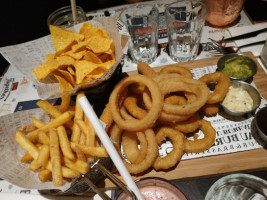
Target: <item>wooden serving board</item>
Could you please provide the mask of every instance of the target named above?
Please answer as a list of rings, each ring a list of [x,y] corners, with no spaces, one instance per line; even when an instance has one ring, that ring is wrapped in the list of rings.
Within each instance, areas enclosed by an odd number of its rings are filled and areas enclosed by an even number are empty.
[[[263,149],[258,149],[241,152],[225,154],[221,155],[199,158],[181,161],[175,168],[167,171],[159,171],[157,172],[153,170],[141,176],[132,176],[134,180],[139,179],[143,177],[161,177],[169,180],[180,179],[187,179],[199,177],[208,176],[216,174],[222,174],[226,173],[250,171],[262,169],[267,169],[267,150]],[[243,53],[249,56],[254,59],[258,66],[258,70],[253,80],[259,91],[262,96],[267,100],[267,75],[251,52]],[[196,60],[183,63],[178,63],[178,65],[186,67],[190,69],[194,68],[198,68],[215,65],[220,57],[214,57],[200,60]],[[105,188],[111,188],[115,186],[109,179],[105,179]],[[132,75],[138,73],[136,72],[130,72],[127,74]],[[156,67],[155,70],[157,71],[162,67]],[[117,176],[118,178],[122,180],[121,176]]]

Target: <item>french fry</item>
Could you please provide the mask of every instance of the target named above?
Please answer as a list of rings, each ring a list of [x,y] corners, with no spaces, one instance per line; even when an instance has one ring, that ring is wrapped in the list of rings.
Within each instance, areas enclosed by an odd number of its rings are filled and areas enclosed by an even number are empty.
[[[62,113],[68,110],[69,104],[70,104],[71,96],[69,92],[65,91],[63,93],[62,91],[61,97],[62,101],[60,106],[59,111]]]
[[[34,130],[37,128],[33,125],[28,125],[24,126],[21,130],[23,132],[29,132]]]
[[[87,160],[85,155],[80,148],[76,146],[75,148],[74,146],[74,151],[76,152],[77,158],[78,159],[86,162]]]
[[[40,147],[40,151],[38,157],[36,161],[37,166],[42,167],[40,166],[44,167],[46,166],[49,160],[50,153],[50,149],[48,145],[43,145]]]
[[[75,158],[75,157],[71,148],[70,145],[66,131],[64,127],[63,126],[59,126],[57,129],[57,132],[59,137],[59,141],[61,149],[62,152],[64,156],[71,160],[74,160]]]
[[[33,157],[31,158],[37,159],[39,154],[39,150],[38,149],[24,134],[24,133],[18,130],[15,133],[15,141],[27,152]]]
[[[61,166],[61,160],[60,153],[58,136],[56,130],[52,128],[51,127],[49,131],[50,135],[50,155],[52,166],[52,174],[53,182],[56,187],[60,186],[63,184],[63,180]]]
[[[85,134],[81,134],[80,137],[79,144],[85,145],[85,142],[86,138]]]
[[[74,170],[64,166],[61,167],[62,171],[62,176],[66,178],[76,178],[80,176],[80,173],[76,170]],[[52,165],[51,161],[49,161],[46,167],[46,169],[50,170],[51,172],[52,170]]]
[[[20,158],[20,162],[27,163],[31,162],[33,159],[33,157],[27,152]]]
[[[73,169],[78,171],[82,174],[86,174],[89,170],[89,168],[90,168],[88,163],[84,161],[80,160],[76,159],[78,160],[72,161],[68,159],[69,158],[64,157],[64,162],[65,166],[70,167],[68,168]]]
[[[29,169],[33,171],[37,171],[40,167],[37,163],[36,160],[34,160],[30,163],[29,168]]]
[[[80,135],[80,130],[77,124],[74,123],[73,127],[72,138],[71,136],[71,141],[75,143],[79,143]],[[79,120],[83,119],[83,111],[79,103],[77,102],[79,101],[76,101],[75,110],[75,114],[74,118],[75,120]],[[84,92],[82,91],[78,93],[76,99],[78,99],[83,96],[84,96]]]
[[[47,169],[43,169],[39,171],[38,176],[39,180],[43,182],[48,182],[46,181],[51,180],[52,174],[53,173],[49,170]]]
[[[54,118],[55,118],[62,114],[61,112],[56,109],[56,107],[52,106],[48,101],[44,100],[41,100],[37,102],[36,105],[45,111],[49,114]]]
[[[77,147],[76,146],[80,148],[83,152],[83,153],[91,156],[102,157],[108,157],[108,154],[105,148],[101,146],[95,147],[91,147],[86,145],[78,144],[71,142],[70,145],[71,143],[71,147],[73,150]]]
[[[30,170],[35,171],[39,170],[38,175],[40,181],[45,182],[51,179],[56,187],[63,185],[66,181],[70,181],[74,178],[76,178],[83,174],[87,173],[90,167],[87,161],[95,157],[107,157],[108,155],[104,147],[97,146],[97,142],[95,132],[88,119],[84,116],[83,111],[78,102],[72,107],[69,106],[70,101],[70,97],[69,93],[62,93],[62,105],[59,111],[48,102],[42,100],[37,103],[37,105],[51,115],[52,119],[47,124],[35,118],[32,118],[32,125],[27,125],[21,130],[17,130],[15,134],[15,141],[27,152],[21,157],[20,161],[30,163],[29,168]],[[85,92],[78,92],[77,99],[83,96]],[[70,130],[68,124],[68,123],[72,125]],[[70,139],[67,134],[72,135]],[[28,132],[26,136],[24,133],[23,132]],[[63,113],[60,111],[66,111],[67,111]],[[72,140],[76,141],[78,142],[73,142]]]
[[[34,140],[36,140],[38,136],[38,132],[40,131],[49,132],[47,131],[51,128],[54,128],[62,125],[68,121],[73,117],[74,113],[75,112],[68,111],[64,113],[57,117],[53,120],[46,124],[40,128],[37,129],[33,131],[28,133],[28,136],[31,141]]]
[[[58,110],[47,101],[45,100],[41,100],[36,103],[37,105],[38,106],[49,114],[54,118],[60,117],[59,116],[63,113]],[[70,128],[72,128],[73,124],[73,122],[72,121],[68,121],[67,123],[66,121],[66,125]]]
[[[78,126],[80,128],[81,132],[85,134],[85,140],[84,144],[91,146],[93,145],[89,145],[90,143],[90,139],[91,139],[89,135],[90,135],[89,131],[90,133],[89,126],[88,128],[83,120],[80,120],[76,119],[75,122]]]
[[[33,124],[36,128],[40,128],[44,126],[45,124],[45,123],[33,117],[32,120]]]
[[[88,119],[89,118],[85,117],[85,123],[87,126],[89,130],[89,136],[88,134],[89,140],[88,138],[89,143],[87,145],[91,146],[95,146],[96,144],[95,145],[96,140],[95,142],[96,135],[95,131],[92,125]]]
[[[38,142],[45,145],[49,145],[49,142],[50,140],[47,134],[43,131],[39,131],[38,134]]]
[[[85,141],[82,143],[80,141],[80,144],[86,144],[84,145],[93,146],[91,147],[95,146],[95,132],[89,121],[85,115],[85,120],[87,121],[79,120],[75,120],[75,124],[76,122],[83,134],[84,133],[85,135]],[[86,155],[88,161],[90,161],[92,158],[92,156]],[[82,136],[81,138],[83,139]]]

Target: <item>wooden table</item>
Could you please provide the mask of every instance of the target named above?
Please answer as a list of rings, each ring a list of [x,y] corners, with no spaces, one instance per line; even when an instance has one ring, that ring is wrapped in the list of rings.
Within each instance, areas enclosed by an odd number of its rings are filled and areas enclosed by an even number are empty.
[[[263,149],[258,149],[241,152],[227,154],[194,159],[186,160],[181,161],[174,169],[166,171],[159,171],[157,172],[153,170],[148,173],[141,176],[133,176],[133,180],[139,179],[143,177],[163,177],[170,180],[177,179],[189,179],[195,177],[199,177],[208,176],[216,174],[221,174],[251,170],[258,170],[267,169],[267,150]],[[258,66],[258,70],[253,80],[259,91],[262,96],[267,100],[267,75],[251,52],[247,52],[243,53],[249,56],[254,59]],[[191,61],[183,63],[177,64],[191,69],[215,65],[220,57],[213,57],[211,58]],[[105,188],[114,187],[114,185],[109,179],[105,179]],[[127,74],[132,75],[138,73],[136,72],[130,72]],[[155,70],[157,71],[162,67],[156,67]],[[119,175],[118,177],[120,180],[121,178]]]

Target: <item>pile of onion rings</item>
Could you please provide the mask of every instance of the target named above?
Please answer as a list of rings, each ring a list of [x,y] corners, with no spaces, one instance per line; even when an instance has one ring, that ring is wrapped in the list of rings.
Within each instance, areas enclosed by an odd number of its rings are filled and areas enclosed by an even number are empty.
[[[189,69],[175,65],[163,67],[160,71],[156,71],[145,63],[138,63],[138,70],[139,74],[126,77],[115,86],[110,96],[109,101],[100,119],[106,124],[106,129],[116,148],[123,159],[126,166],[131,174],[139,174],[151,169],[160,170],[166,170],[176,166],[185,152],[199,153],[208,149],[214,144],[216,136],[216,132],[211,123],[203,118],[217,114],[219,109],[217,104],[222,101],[228,90],[230,83],[230,79],[219,72],[216,72],[205,75],[198,80],[193,78],[193,75]],[[167,141],[171,141],[173,149],[165,156],[159,155],[159,147]],[[194,136],[195,140],[192,140],[192,135],[196,135],[199,131],[203,133],[204,138],[199,138]],[[217,84],[213,93],[207,85],[211,83]]]

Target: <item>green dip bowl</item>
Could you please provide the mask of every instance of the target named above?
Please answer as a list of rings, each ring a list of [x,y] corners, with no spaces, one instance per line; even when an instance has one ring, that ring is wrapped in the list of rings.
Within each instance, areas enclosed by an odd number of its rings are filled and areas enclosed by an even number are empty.
[[[237,54],[233,53],[235,54],[228,54],[223,56],[218,60],[217,65],[217,71],[220,71],[228,75],[231,80],[238,80],[247,82],[251,82],[253,77],[256,73],[258,69],[256,62],[251,58],[248,56],[241,54]]]

